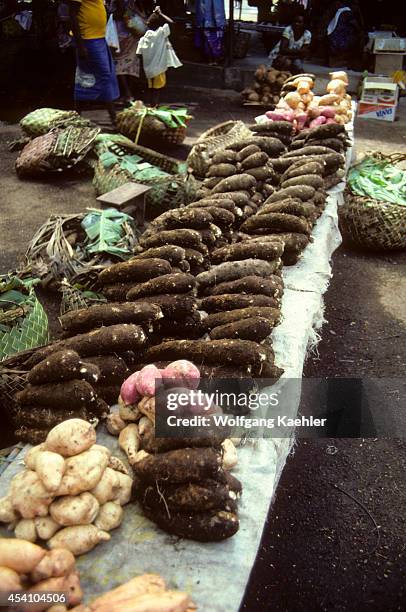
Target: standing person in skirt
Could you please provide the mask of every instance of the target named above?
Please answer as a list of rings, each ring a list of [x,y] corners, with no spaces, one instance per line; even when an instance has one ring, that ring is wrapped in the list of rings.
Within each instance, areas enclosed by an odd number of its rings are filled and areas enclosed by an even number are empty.
[[[103,0],[69,0],[69,5],[72,30],[76,46],[76,67],[74,93],[75,105],[80,112],[84,102],[102,102],[106,107],[114,126],[116,117],[115,113],[114,102],[119,96],[119,89],[113,59],[105,38],[107,21],[107,15]]]
[[[121,93],[124,102],[131,102],[133,98],[131,90],[131,79],[139,79],[140,75],[140,59],[137,53],[138,42],[147,31],[147,21],[150,14],[145,3],[140,0],[118,0],[116,9],[114,15],[118,32],[120,47],[119,53],[115,56],[116,64],[116,73],[119,81]]]
[[[163,14],[158,6],[147,21],[148,30],[138,43],[137,53],[142,56],[144,72],[148,80],[148,87],[150,91],[150,102],[152,106],[157,106],[159,101],[160,92],[166,85],[166,70],[171,67],[176,68],[182,65],[173,48],[169,40],[170,30],[169,23],[174,23],[171,19]],[[161,25],[164,20],[165,24]]]

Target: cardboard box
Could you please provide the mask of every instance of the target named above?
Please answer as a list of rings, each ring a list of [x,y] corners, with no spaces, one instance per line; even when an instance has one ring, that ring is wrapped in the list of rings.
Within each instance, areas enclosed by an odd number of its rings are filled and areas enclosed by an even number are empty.
[[[395,120],[398,101],[398,85],[389,78],[385,77],[365,77],[363,84],[362,91],[357,113],[358,117],[367,119],[371,118],[393,122]]]

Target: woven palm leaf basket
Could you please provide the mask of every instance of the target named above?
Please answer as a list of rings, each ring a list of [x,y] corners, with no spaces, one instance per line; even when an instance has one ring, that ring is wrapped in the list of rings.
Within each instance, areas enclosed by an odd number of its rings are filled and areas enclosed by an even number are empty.
[[[82,117],[75,111],[69,111],[51,108],[39,108],[24,116],[20,123],[21,128],[26,135],[33,137],[43,135],[57,127],[61,128],[69,126],[73,126],[84,127],[94,125],[92,122]]]
[[[377,187],[377,198],[355,192],[355,186],[351,187],[350,181],[344,195],[345,204],[340,209],[340,228],[343,234],[356,244],[364,248],[372,250],[397,250],[406,248],[406,198],[403,205],[396,184],[392,186],[392,191],[396,196],[392,199],[399,202],[381,199],[381,193]],[[393,168],[400,162],[405,160],[406,156],[402,154],[394,154],[387,156],[377,153],[369,158],[389,165]]]
[[[189,153],[187,160],[196,177],[204,178],[210,166],[212,156],[217,152],[237,142],[253,135],[250,129],[241,121],[233,121],[231,120],[217,125],[202,133]]]
[[[152,219],[164,212],[192,201],[200,185],[188,171],[187,163],[159,153],[151,149],[136,144],[122,135],[106,135],[102,134],[96,141],[95,151],[96,157],[92,164],[94,173],[93,185],[96,191],[97,195],[101,195],[122,185],[129,182],[140,182],[151,187],[150,191],[146,193],[146,214],[148,219]],[[114,153],[119,161],[124,159],[128,155],[137,155],[145,161],[167,174],[153,178],[137,180],[128,169],[119,163],[115,163],[107,167],[102,160],[102,155],[109,151]]]
[[[161,107],[156,109],[143,106],[136,102],[133,105],[117,114],[117,126],[120,132],[138,144],[138,142],[146,144],[151,144],[156,142],[157,144],[166,143],[179,145],[183,143],[187,132],[187,126],[192,117],[186,113],[186,109],[171,109],[168,107]]]

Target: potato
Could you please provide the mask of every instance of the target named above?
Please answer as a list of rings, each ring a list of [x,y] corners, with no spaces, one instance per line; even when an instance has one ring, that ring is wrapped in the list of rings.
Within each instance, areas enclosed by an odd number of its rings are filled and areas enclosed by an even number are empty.
[[[61,548],[65,548],[71,551],[76,556],[86,553],[93,549],[99,542],[110,540],[110,535],[106,532],[99,529],[93,525],[78,525],[66,527],[54,535],[48,542],[50,549]]]
[[[10,495],[7,496],[0,499],[0,522],[6,523],[10,523],[17,519],[18,516],[13,507]]]
[[[38,476],[34,471],[25,469],[14,477],[11,482],[10,489],[10,497],[12,501],[13,507],[23,518],[34,518],[37,516],[46,516],[48,513],[48,508],[53,500],[53,496],[46,490]]]
[[[26,574],[32,571],[46,554],[46,550],[37,545],[27,541],[19,539],[0,538],[0,566],[5,566],[21,574]]]
[[[71,457],[89,449],[96,441],[96,433],[94,427],[89,423],[81,419],[70,419],[54,427],[49,433],[46,439],[44,447],[46,450],[58,453],[64,457]]]
[[[109,461],[109,456],[97,449],[92,449],[85,451],[78,455],[70,457],[66,460],[66,469],[59,488],[56,493],[57,496],[66,495],[75,495],[92,489],[98,484]]]
[[[122,506],[126,504],[131,500],[133,480],[129,475],[119,472],[117,472],[119,478],[120,484],[120,489],[117,498],[117,500],[120,504]]]
[[[39,538],[43,540],[47,540],[53,536],[61,527],[58,523],[53,520],[49,515],[44,517],[38,517],[34,519],[37,533]]]
[[[119,527],[122,521],[123,515],[123,510],[120,504],[112,501],[109,501],[100,507],[100,509],[95,521],[95,526],[105,531],[109,531]]]
[[[71,552],[63,548],[60,549],[56,548],[54,550],[48,551],[31,573],[31,578],[34,583],[54,577],[66,576],[74,570],[75,564],[75,557]]]
[[[95,497],[101,506],[109,501],[116,499],[119,493],[120,489],[120,481],[116,471],[107,466],[100,480],[94,489],[91,490],[91,494]]]
[[[237,451],[233,443],[230,439],[227,439],[222,442],[222,448],[223,452],[222,463],[223,469],[227,470],[231,470],[238,462]]]
[[[50,451],[43,451],[36,454],[35,470],[41,481],[47,490],[51,492],[55,491],[59,488],[65,469],[65,459],[60,455]]]
[[[62,526],[83,525],[92,523],[96,517],[98,513],[100,505],[96,498],[90,492],[84,492],[75,496],[64,496],[54,501],[50,506],[49,511],[52,518]]]
[[[0,566],[0,592],[17,591],[22,589],[21,579],[18,573],[14,570],[4,566]]]
[[[25,455],[24,460],[25,465],[26,465],[28,469],[35,470],[36,468],[36,458],[38,453],[45,450],[45,443],[43,443],[29,449]]]
[[[138,431],[138,426],[135,424],[130,424],[125,427],[119,434],[119,445],[126,454],[130,464],[131,465],[133,457],[135,456],[139,449],[140,445],[140,437]]]
[[[37,533],[34,519],[21,519],[17,524],[14,531],[16,538],[23,539],[34,543],[37,539]]]

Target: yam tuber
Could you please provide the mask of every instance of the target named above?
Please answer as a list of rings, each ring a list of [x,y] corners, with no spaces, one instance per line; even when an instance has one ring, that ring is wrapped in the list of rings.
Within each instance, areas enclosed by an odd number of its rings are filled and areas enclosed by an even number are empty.
[[[68,331],[70,335],[85,332],[103,326],[128,323],[137,324],[141,324],[159,319],[162,315],[158,307],[153,305],[147,304],[126,303],[118,304],[98,304],[82,309],[68,312],[59,319],[64,330]]]
[[[171,293],[176,294],[187,293],[193,290],[196,284],[193,276],[189,274],[179,273],[163,275],[144,283],[135,285],[127,294],[128,299],[138,299],[147,296]]]
[[[208,271],[199,274],[196,279],[200,287],[204,288],[215,285],[222,282],[231,281],[242,278],[248,275],[254,275],[262,277],[267,277],[275,273],[279,268],[278,259],[272,262],[264,261],[257,259],[245,259],[247,260],[228,262],[214,266]]]
[[[219,452],[213,448],[185,448],[149,456],[142,460],[137,462],[133,467],[135,475],[145,482],[152,483],[166,481],[174,483],[191,482],[198,482],[206,478],[217,478],[221,465],[221,456]]]
[[[151,258],[146,260],[133,259],[115,264],[101,271],[99,275],[99,282],[103,285],[118,282],[126,282],[130,281],[143,282],[160,275],[170,273],[172,268],[167,260]]]

